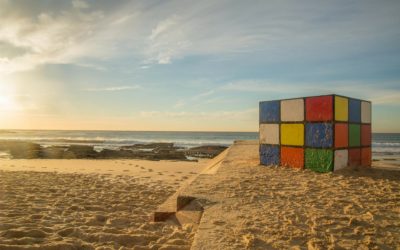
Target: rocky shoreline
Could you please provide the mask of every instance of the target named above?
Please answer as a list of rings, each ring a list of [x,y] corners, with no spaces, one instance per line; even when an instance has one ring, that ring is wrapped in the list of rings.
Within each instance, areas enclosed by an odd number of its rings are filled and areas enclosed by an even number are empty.
[[[117,149],[104,149],[99,152],[94,150],[94,146],[84,145],[52,146],[48,146],[46,147],[36,143],[17,141],[0,141],[0,151],[7,152],[14,159],[134,159],[157,160],[168,160],[191,161],[195,161],[197,160],[192,158],[213,158],[228,147],[222,146],[216,146],[212,145],[196,147],[187,149],[175,146],[173,143],[163,143],[137,144],[126,146],[122,146]]]

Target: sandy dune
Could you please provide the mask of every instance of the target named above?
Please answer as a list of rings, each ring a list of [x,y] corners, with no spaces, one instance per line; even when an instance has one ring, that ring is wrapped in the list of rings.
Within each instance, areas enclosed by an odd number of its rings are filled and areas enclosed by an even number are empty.
[[[156,207],[175,191],[182,182],[202,169],[205,163],[171,162],[121,161],[29,160],[1,160],[0,165],[0,249],[189,249],[193,237],[194,231],[191,225],[178,226],[162,223],[151,223],[149,217]]]

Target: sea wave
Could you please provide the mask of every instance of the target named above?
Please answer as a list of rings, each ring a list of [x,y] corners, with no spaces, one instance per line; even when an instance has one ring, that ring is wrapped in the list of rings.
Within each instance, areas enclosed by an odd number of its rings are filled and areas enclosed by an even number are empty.
[[[173,143],[177,146],[186,148],[191,147],[202,145],[215,145],[228,146],[232,144],[234,140],[200,140],[196,139],[192,140],[184,139],[160,139],[126,138],[127,139],[119,138],[95,138],[97,139],[89,138],[59,138],[21,137],[12,137],[14,138],[1,139],[4,140],[23,141],[37,143],[45,146],[66,145],[76,144],[83,145],[92,145],[97,147],[106,148],[115,148],[120,146],[138,144],[161,143]]]
[[[372,146],[375,147],[399,147],[400,149],[400,142],[372,142]]]

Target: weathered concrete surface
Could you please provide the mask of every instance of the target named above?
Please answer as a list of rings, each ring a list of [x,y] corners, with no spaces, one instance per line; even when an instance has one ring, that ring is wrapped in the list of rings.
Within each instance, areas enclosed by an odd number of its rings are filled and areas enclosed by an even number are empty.
[[[179,194],[197,198],[204,210],[191,250],[226,249],[325,249],[368,247],[373,248],[394,247],[400,243],[400,232],[396,226],[400,220],[395,203],[400,196],[397,191],[400,186],[400,171],[392,171],[370,168],[345,168],[334,173],[322,174],[309,171],[280,167],[267,167],[259,165],[258,142],[237,142],[225,152],[227,156],[210,172],[205,171],[197,177]],[[380,218],[380,221],[385,221],[385,225],[371,221],[370,213]],[[384,231],[388,234],[374,234],[371,239],[371,231],[376,232]],[[382,185],[388,185],[390,191],[382,191]]]
[[[162,204],[161,204],[153,214],[151,220],[155,222],[168,221],[178,224],[191,223],[197,224],[200,220],[203,209],[201,205],[197,199],[195,202],[193,197],[183,195],[183,190],[186,190],[198,176],[194,176],[189,179],[171,196]],[[228,153],[229,149],[227,149],[212,160],[210,162],[207,167],[203,170],[201,174],[215,174],[221,163]]]

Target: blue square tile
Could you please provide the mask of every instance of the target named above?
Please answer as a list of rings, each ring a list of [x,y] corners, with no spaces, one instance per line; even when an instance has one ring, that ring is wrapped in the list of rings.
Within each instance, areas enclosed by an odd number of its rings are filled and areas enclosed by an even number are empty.
[[[349,122],[354,122],[358,123],[361,122],[361,101],[352,99],[349,99]]]
[[[275,122],[279,122],[280,120],[280,101],[268,101],[264,102],[260,102],[259,121],[260,123]]]
[[[262,165],[276,165],[280,164],[280,150],[279,146],[275,145],[267,145],[261,144],[259,149],[260,151],[260,161]]]
[[[333,129],[332,124],[328,123],[307,123],[306,126],[306,146],[311,147],[321,148],[325,148],[332,147],[333,145]]]

